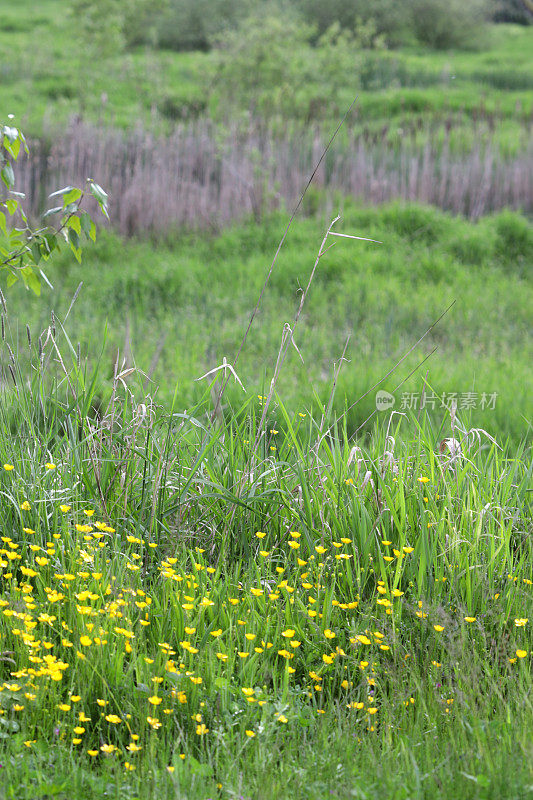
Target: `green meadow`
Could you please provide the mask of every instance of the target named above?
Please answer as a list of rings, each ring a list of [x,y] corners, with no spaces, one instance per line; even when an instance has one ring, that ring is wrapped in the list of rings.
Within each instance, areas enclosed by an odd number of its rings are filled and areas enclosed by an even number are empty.
[[[182,47],[203,31],[165,27],[165,15],[125,47],[109,46],[121,3],[99,0],[94,42],[81,24],[93,5],[43,1],[0,2],[0,103],[2,122],[24,128],[34,161],[13,158],[17,131],[1,128],[0,145],[24,185],[42,199],[62,153],[67,171],[102,164],[129,194],[119,219],[98,217],[97,241],[84,241],[81,263],[73,256],[91,223],[78,215],[78,194],[63,190],[58,227],[70,224],[70,239],[40,263],[40,296],[25,289],[24,258],[43,256],[35,203],[28,223],[1,197],[0,361],[0,799],[347,800],[526,800],[533,788],[531,676],[533,450],[531,443],[533,239],[526,179],[531,153],[533,27],[508,24],[481,26],[460,49],[432,50],[409,31],[386,47],[370,21],[354,32],[332,28],[321,39],[292,15],[295,7],[321,11],[311,0],[269,6],[189,52]],[[357,95],[334,146],[383,153],[382,185],[426,171],[419,190],[426,202],[362,203],[328,184],[310,186],[290,227],[292,185],[276,195],[276,141],[290,157],[301,130],[326,142]],[[161,180],[189,158],[197,160],[186,177],[195,229],[154,224],[147,205],[161,208]],[[462,207],[460,162],[483,190],[483,159],[499,168],[489,214],[463,218],[448,209]],[[254,214],[223,211],[243,181],[232,173],[245,152]],[[177,128],[204,138],[204,150],[177,136],[162,167],[158,148]],[[441,209],[427,204],[430,183],[451,187]],[[519,180],[524,204],[506,208],[510,180]],[[167,208],[183,215],[185,194],[179,185]],[[212,15],[238,13],[240,0],[215,6]],[[173,1],[161,14],[196,10],[185,0]],[[324,154],[324,173],[341,172],[333,151]],[[293,185],[308,170],[296,147]],[[441,0],[409,0],[409,8],[432,6],[442,15]]]
[[[43,0],[36,12],[34,3],[23,0],[15,5],[4,0],[0,4],[0,99],[1,107],[14,114],[28,135],[53,135],[75,114],[102,124],[126,128],[140,125],[168,132],[177,122],[205,115],[222,120],[229,114],[237,117],[258,102],[270,116],[276,116],[278,97],[269,82],[271,77],[280,78],[272,64],[265,60],[248,88],[246,67],[236,57],[220,70],[216,53],[178,52],[139,45],[128,49],[126,53],[96,55],[86,48],[74,14],[59,0]],[[491,27],[478,49],[436,52],[413,44],[396,50],[361,50],[357,58],[342,46],[326,57],[330,68],[318,74],[311,69],[316,58],[312,48],[298,39],[282,57],[282,66],[295,80],[305,74],[303,85],[284,87],[289,100],[281,116],[307,122],[321,122],[334,127],[357,94],[358,102],[351,118],[354,125],[378,131],[385,125],[393,130],[418,118],[426,122],[453,112],[469,119],[493,113],[503,128],[500,135],[510,149],[517,143],[509,128],[530,115],[533,86],[530,63],[533,33],[530,27],[508,25]],[[237,82],[227,92],[228,80]]]
[[[319,262],[294,339],[279,384],[285,401],[297,409],[317,408],[328,399],[335,369],[346,344],[345,360],[340,366],[333,409],[339,414],[391,370],[451,305],[449,311],[380,387],[396,394],[399,411],[403,393],[422,393],[425,381],[441,399],[425,409],[440,421],[447,415],[442,403],[443,393],[477,393],[476,409],[463,410],[471,424],[517,445],[530,426],[531,370],[530,310],[532,302],[531,267],[533,236],[526,217],[506,211],[472,224],[434,209],[396,206],[365,210],[346,204],[333,231],[375,239],[380,244],[330,236],[332,247]],[[109,394],[117,356],[146,374],[137,378],[154,400],[167,407],[175,393],[180,404],[186,407],[203,396],[208,380],[196,380],[226,359],[233,362],[287,221],[281,213],[258,225],[251,222],[216,235],[175,234],[154,246],[150,240],[122,241],[114,234],[102,232],[94,248],[87,248],[80,266],[66,249],[47,271],[55,289],[44,286],[41,298],[30,296],[20,285],[9,292],[7,321],[15,336],[21,358],[27,358],[26,323],[35,339],[49,326],[51,310],[63,321],[79,285],[83,284],[63,328],[71,344],[94,364],[100,362],[98,393],[104,400]],[[248,396],[267,393],[286,322],[291,325],[329,220],[305,217],[294,222],[269,281],[236,369]],[[346,415],[351,433],[376,409],[374,391]],[[481,394],[498,394],[493,408],[480,408]],[[228,388],[234,401],[244,394],[233,378]]]

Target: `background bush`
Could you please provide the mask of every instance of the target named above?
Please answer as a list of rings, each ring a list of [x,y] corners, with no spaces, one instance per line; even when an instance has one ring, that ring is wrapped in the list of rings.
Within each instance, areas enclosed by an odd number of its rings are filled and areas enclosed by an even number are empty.
[[[469,0],[468,4],[461,0],[410,0],[409,5],[411,28],[417,40],[434,48],[439,49],[479,47],[483,38],[484,24],[488,16],[488,6],[485,0]]]
[[[407,0],[402,4],[389,0],[299,0],[170,0],[134,0],[126,4],[116,0],[97,0],[93,4],[83,0],[71,0],[77,26],[90,36],[93,44],[108,51],[114,47],[148,44],[175,51],[209,50],[222,34],[240,30],[244,41],[248,17],[276,18],[285,23],[293,19],[306,26],[308,40],[314,45],[333,24],[358,36],[368,25],[392,47],[418,42],[437,49],[472,47],[479,45],[479,37],[486,19],[527,24],[533,19],[533,10],[525,0],[503,0],[494,4],[489,0],[471,0],[465,3],[458,0]]]
[[[533,4],[528,0],[498,0],[492,17],[495,22],[509,22],[524,25],[530,25],[533,21]]]
[[[224,31],[237,29],[248,16],[257,4],[254,0],[169,0],[168,4],[157,20],[157,42],[160,47],[172,50],[209,50],[213,39]]]

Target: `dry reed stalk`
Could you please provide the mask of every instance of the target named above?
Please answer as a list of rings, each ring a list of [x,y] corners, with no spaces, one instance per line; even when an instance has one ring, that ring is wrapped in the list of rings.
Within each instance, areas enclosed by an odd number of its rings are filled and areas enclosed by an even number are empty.
[[[83,184],[88,174],[108,189],[111,199],[111,217],[122,235],[145,231],[161,232],[181,227],[218,229],[234,221],[252,215],[257,219],[275,208],[296,203],[312,169],[314,183],[322,192],[319,209],[323,212],[337,192],[374,206],[395,199],[430,203],[472,219],[505,207],[533,211],[533,143],[525,135],[522,150],[514,156],[502,155],[488,127],[486,138],[478,135],[472,148],[459,152],[449,142],[455,125],[448,120],[427,126],[421,134],[392,139],[387,129],[376,135],[345,130],[342,137],[330,143],[327,156],[315,167],[326,148],[326,138],[319,128],[289,130],[285,134],[252,120],[245,131],[231,124],[224,135],[207,119],[178,125],[169,137],[157,137],[143,129],[128,133],[111,129],[97,129],[80,121],[72,124],[65,135],[48,148],[45,142],[33,143],[30,157],[23,157],[18,165],[17,188],[26,193],[32,204],[28,210],[35,216],[44,210],[48,193],[64,182]]]

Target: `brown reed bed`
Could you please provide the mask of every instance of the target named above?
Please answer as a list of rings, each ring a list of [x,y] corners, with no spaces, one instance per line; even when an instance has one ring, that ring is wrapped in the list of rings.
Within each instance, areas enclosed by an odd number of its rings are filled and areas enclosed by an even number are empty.
[[[34,216],[45,210],[48,193],[66,183],[81,185],[88,176],[105,186],[110,195],[111,218],[117,230],[126,235],[144,231],[160,232],[178,227],[219,229],[236,220],[253,214],[259,220],[265,212],[295,202],[324,150],[328,134],[315,126],[279,128],[253,121],[245,126],[217,126],[208,120],[179,124],[172,134],[163,138],[141,129],[129,132],[99,128],[78,120],[72,122],[66,133],[49,144],[45,140],[31,144],[31,156],[21,161],[17,168],[17,188],[27,193],[29,210]],[[453,145],[453,125],[449,118],[392,138],[386,127],[378,133],[344,130],[341,137],[333,143],[312,183],[318,191],[308,197],[308,210],[331,210],[334,197],[350,196],[372,206],[396,199],[426,203],[472,218],[506,207],[527,212],[533,211],[533,145],[524,126],[524,142],[518,153],[505,156],[495,140],[492,125],[472,138],[475,143],[463,149]]]

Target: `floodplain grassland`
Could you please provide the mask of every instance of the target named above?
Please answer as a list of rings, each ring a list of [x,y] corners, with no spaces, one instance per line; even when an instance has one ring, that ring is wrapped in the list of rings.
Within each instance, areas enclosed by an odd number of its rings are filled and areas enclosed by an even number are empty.
[[[169,240],[158,263],[148,242],[129,242],[105,233],[83,269],[102,271],[66,314],[78,277],[64,255],[56,264],[56,277],[69,286],[49,321],[37,315],[27,331],[19,322],[32,308],[14,289],[3,308],[4,364],[0,410],[2,542],[0,549],[2,676],[0,687],[1,797],[247,797],[419,797],[512,798],[525,796],[531,779],[531,447],[527,417],[527,321],[524,310],[531,231],[525,218],[508,212],[475,225],[424,207],[347,210],[345,221],[376,237],[396,230],[387,250],[346,239],[322,257],[294,336],[305,362],[300,368],[293,351],[274,385],[270,383],[283,320],[300,303],[296,277],[316,232],[316,219],[298,221],[261,310],[260,326],[238,368],[247,390],[231,387],[217,406],[221,380],[185,381],[238,343],[237,329],[224,327],[235,309],[220,304],[252,282],[257,295],[272,234],[268,226],[243,225],[209,241],[196,235]],[[439,369],[446,380],[470,377],[480,362],[501,393],[492,412],[445,409],[375,411],[374,393],[345,415],[343,376],[354,385],[347,400],[368,390],[435,320],[445,298],[435,282],[435,242],[448,285],[455,264],[462,331],[445,318]],[[318,325],[329,331],[337,308],[351,313],[338,323],[352,329],[354,308],[362,315],[357,346],[388,334],[388,344],[365,358],[359,353],[327,375],[319,373]],[[147,344],[154,329],[161,335],[163,297],[169,326],[191,314],[184,344],[200,329],[205,338],[194,355],[172,337],[167,370],[154,401],[144,375],[131,369],[135,347],[165,373]],[[126,336],[124,365],[111,347],[98,359],[94,340],[106,315],[110,340]],[[189,278],[172,292],[172,259],[176,241],[189,257]],[[120,311],[143,277],[146,281],[127,326]],[[351,305],[344,295],[366,274],[362,302]],[[437,342],[437,328],[406,368],[415,366]],[[117,270],[104,270],[113,251],[125,266],[119,292]],[[418,387],[427,393],[435,378],[432,368]],[[382,269],[397,295],[383,296]],[[494,363],[506,350],[506,380]],[[250,298],[241,309],[240,334],[248,318]],[[371,411],[365,437],[353,433]],[[178,312],[185,290],[199,292]],[[354,246],[363,266],[353,275]],[[489,353],[496,324],[498,353]],[[390,321],[393,310],[402,324],[397,332]],[[469,252],[469,278],[460,264]],[[503,297],[517,312],[504,313]],[[72,333],[84,342],[85,360]],[[412,271],[404,262],[411,247]],[[476,340],[477,356],[465,343]]]
[[[404,392],[422,392],[424,378],[440,399],[444,393],[477,393],[476,408],[468,412],[468,421],[504,441],[509,437],[515,445],[530,431],[531,363],[530,317],[533,234],[527,217],[506,211],[472,223],[431,208],[393,205],[366,210],[344,201],[335,231],[376,239],[382,244],[340,238],[320,261],[294,338],[302,357],[292,348],[279,380],[280,393],[291,408],[315,410],[328,399],[333,371],[349,339],[332,406],[338,415],[386,374],[453,302],[453,307],[381,387],[395,393],[399,410]],[[41,298],[32,297],[18,284],[10,289],[8,321],[21,359],[27,358],[26,323],[35,339],[49,325],[51,311],[63,321],[80,283],[84,283],[64,326],[70,340],[93,365],[101,358],[97,392],[104,401],[109,395],[117,355],[149,376],[144,390],[167,408],[176,390],[179,403],[186,407],[200,399],[207,382],[195,380],[227,359],[233,361],[287,220],[283,214],[274,214],[259,223],[247,222],[216,234],[178,233],[154,240],[147,237],[126,241],[111,233],[102,232],[94,248],[87,249],[81,266],[66,251],[58,256],[48,273],[55,289],[44,287]],[[269,384],[286,322],[290,325],[312,268],[314,256],[329,221],[312,216],[295,221],[270,280],[236,369],[249,397],[264,393]],[[351,433],[376,409],[374,391],[347,414]],[[481,394],[498,394],[494,408],[480,409]],[[234,402],[244,393],[232,379],[228,389]],[[8,383],[9,353],[2,353],[3,372]],[[442,419],[441,401],[435,403],[435,418]],[[409,376],[431,352],[429,359]]]
[[[0,106],[30,133],[35,161],[17,164],[36,213],[48,193],[48,180],[100,164],[78,146],[84,136],[117,148],[120,163],[110,174],[129,173],[128,148],[138,146],[137,167],[178,131],[204,131],[210,157],[197,159],[189,187],[189,220],[169,195],[164,218],[161,197],[132,182],[128,204],[111,197],[112,223],[78,265],[64,248],[50,263],[39,299],[15,284],[0,300],[0,800],[138,798],[273,800],[301,798],[523,800],[533,787],[531,678],[532,562],[531,330],[533,239],[528,202],[505,200],[514,175],[525,181],[531,156],[531,28],[495,25],[479,50],[434,52],[413,43],[393,50],[354,48],[342,36],[313,47],[300,36],[252,75],[246,59],[225,60],[222,52],[182,52],[138,46],[102,58],[83,46],[66,3],[0,0]],[[326,141],[356,94],[360,95],[324,165],[323,177],[342,174],[342,154],[358,142],[392,160],[380,177],[385,187],[412,155],[430,153],[437,173],[456,158],[473,162],[514,165],[498,175],[501,190],[472,205],[429,194],[430,171],[418,191],[378,195],[367,208],[341,180],[312,184],[271,273],[243,348],[238,351],[302,181],[317,160],[309,156],[287,190],[280,192],[261,160],[281,130],[288,153],[304,127]],[[268,140],[258,159],[251,139],[248,166],[255,182],[240,213],[222,214],[227,198],[215,173],[233,143],[251,133]],[[214,172],[219,214],[198,190]],[[377,242],[329,236],[310,280],[320,242],[338,212],[332,231]],[[289,71],[288,91],[281,94],[270,69]],[[389,409],[376,408],[377,387],[395,396]],[[381,202],[398,196],[427,203]],[[65,149],[64,126],[74,145]]]
[[[391,50],[362,50],[355,55],[345,48],[335,49],[342,72],[336,69],[335,55],[328,51],[330,69],[318,75],[313,72],[316,54],[311,46],[297,41],[292,50],[293,66],[286,64],[300,81],[285,87],[287,105],[282,107],[266,72],[256,71],[251,95],[247,94],[244,65],[228,63],[220,73],[217,52],[182,52],[139,46],[120,53],[96,57],[84,46],[74,17],[67,6],[58,0],[42,0],[37,14],[33,2],[22,0],[15,6],[7,0],[0,2],[0,106],[12,112],[29,136],[54,135],[75,114],[108,127],[130,128],[138,125],[168,133],[177,122],[206,115],[222,121],[250,110],[250,101],[266,114],[315,124],[321,121],[333,128],[357,94],[359,100],[348,122],[376,133],[386,125],[392,132],[417,118],[424,120],[460,111],[465,129],[473,119],[487,114],[494,117],[508,148],[517,146],[512,129],[518,120],[531,118],[533,89],[530,65],[533,28],[509,25],[493,26],[484,45],[477,50],[436,51],[413,45]]]
[[[466,431],[460,414],[447,416],[441,431],[424,415],[395,415],[376,427],[366,446],[353,445],[341,420],[337,423],[326,407],[318,417],[286,407],[277,394],[262,395],[213,418],[211,393],[185,412],[179,405],[165,412],[138,402],[117,376],[112,399],[96,419],[90,415],[96,376],[83,370],[58,328],[55,338],[30,347],[34,374],[29,384],[15,359],[11,364],[18,391],[5,391],[0,409],[2,540],[0,549],[2,672],[0,711],[2,798],[68,797],[285,798],[407,797],[524,798],[531,780],[531,448],[502,449],[483,433]],[[44,373],[60,357],[64,377],[51,386]]]

